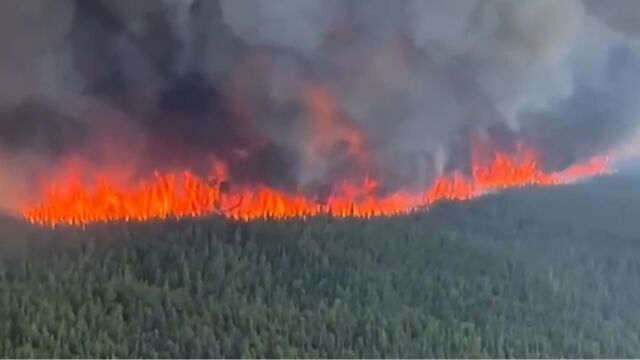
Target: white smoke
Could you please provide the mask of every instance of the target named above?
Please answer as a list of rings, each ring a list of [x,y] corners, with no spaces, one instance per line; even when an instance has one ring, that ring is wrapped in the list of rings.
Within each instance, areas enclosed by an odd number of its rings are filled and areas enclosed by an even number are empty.
[[[221,0],[220,4],[223,12],[225,22],[229,25],[233,32],[252,45],[270,45],[297,50],[303,52],[310,52],[320,46],[324,38],[332,29],[334,25],[333,21],[338,13],[338,7],[344,2],[331,0],[282,0],[275,2],[268,2],[252,0]]]
[[[63,47],[64,39],[70,28],[73,14],[73,8],[71,0],[66,0],[51,2],[45,2],[37,0],[8,0],[0,2],[0,47],[2,55],[0,59],[0,105],[4,106],[17,104],[44,86],[52,87],[54,81],[50,77],[56,73],[37,74],[43,66],[47,66],[53,58],[49,54]]]
[[[512,126],[517,125],[518,111],[528,107],[544,107],[549,101],[570,95],[572,88],[571,70],[567,67],[567,60],[582,26],[585,14],[582,4],[576,0],[504,1],[449,1],[443,0],[429,1],[413,0],[408,3],[409,25],[414,43],[425,50],[437,60],[444,63],[456,58],[468,59],[468,64],[473,70],[471,74],[478,84],[491,98],[500,112]]]
[[[581,144],[574,147],[588,153],[591,142],[601,147],[638,122],[632,116],[638,86],[633,79],[614,80],[614,49],[626,48],[625,73],[632,74],[637,61],[640,8],[637,1],[559,0],[273,0],[74,0],[2,0],[0,8],[0,109],[8,109],[29,101],[41,102],[68,116],[82,116],[85,124],[109,122],[101,115],[92,114],[92,109],[113,108],[108,112],[139,127],[157,112],[162,92],[188,73],[200,73],[221,92],[237,91],[255,116],[254,123],[277,143],[297,150],[304,145],[296,130],[310,121],[301,110],[301,89],[307,81],[327,86],[339,101],[340,110],[363,131],[383,172],[423,182],[444,169],[456,150],[452,144],[465,137],[470,129],[505,124],[515,132],[539,128],[536,137],[555,132]],[[585,94],[597,99],[576,108]],[[607,140],[591,141],[599,133],[607,133]],[[586,131],[600,127],[617,131]],[[588,105],[601,106],[594,112]],[[0,122],[12,121],[7,115]]]

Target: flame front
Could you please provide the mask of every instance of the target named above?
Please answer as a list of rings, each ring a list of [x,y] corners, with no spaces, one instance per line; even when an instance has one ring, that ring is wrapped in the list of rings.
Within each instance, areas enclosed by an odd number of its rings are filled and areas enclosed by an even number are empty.
[[[548,186],[573,182],[583,178],[607,173],[609,168],[607,157],[596,157],[586,162],[577,164],[559,172],[547,173],[540,169],[534,153],[525,151],[513,157],[499,152],[487,164],[473,164],[471,174],[467,176],[457,172],[439,177],[430,187],[420,192],[400,191],[384,196],[379,195],[377,180],[366,179],[359,184],[344,182],[336,185],[330,196],[322,201],[299,194],[290,194],[262,185],[251,187],[227,188],[224,168],[218,165],[214,169],[210,179],[199,178],[190,172],[156,174],[152,179],[132,185],[122,185],[110,180],[108,176],[98,176],[94,186],[86,186],[75,176],[46,189],[42,202],[25,207],[22,213],[25,219],[36,224],[52,226],[61,224],[82,225],[99,222],[122,221],[144,221],[156,219],[194,217],[218,214],[231,219],[248,220],[260,218],[275,219],[306,217],[323,214],[338,217],[369,217],[402,214],[425,208],[438,201],[447,200],[468,200],[492,191],[527,186]]]

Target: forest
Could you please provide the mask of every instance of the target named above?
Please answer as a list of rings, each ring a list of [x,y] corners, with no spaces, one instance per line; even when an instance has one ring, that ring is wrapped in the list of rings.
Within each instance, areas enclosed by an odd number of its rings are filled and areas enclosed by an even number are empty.
[[[160,357],[306,358],[489,357],[640,357],[640,346],[640,225],[635,217],[640,211],[640,192],[637,177],[611,176],[572,186],[520,190],[491,195],[469,202],[441,203],[426,211],[404,216],[369,219],[334,219],[323,217],[293,220],[240,223],[214,217],[138,224],[108,224],[79,228],[42,229],[29,226],[7,218],[0,223],[0,357],[34,358],[47,357]]]

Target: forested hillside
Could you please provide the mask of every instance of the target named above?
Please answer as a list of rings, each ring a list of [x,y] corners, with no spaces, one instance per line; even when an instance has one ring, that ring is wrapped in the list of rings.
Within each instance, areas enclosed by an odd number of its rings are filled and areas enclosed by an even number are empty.
[[[214,218],[147,224],[109,224],[84,229],[32,229],[8,222],[2,224],[2,262],[0,268],[0,357],[490,357],[640,357],[640,222],[640,191],[637,179],[612,177],[577,186],[526,190],[489,196],[472,202],[441,204],[425,213],[394,218],[333,220],[326,218],[241,224]]]

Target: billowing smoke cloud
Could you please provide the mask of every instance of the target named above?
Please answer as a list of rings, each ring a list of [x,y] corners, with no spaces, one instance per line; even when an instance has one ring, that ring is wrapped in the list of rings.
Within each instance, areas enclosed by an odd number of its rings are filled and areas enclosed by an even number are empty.
[[[631,35],[636,35],[640,33],[640,23],[637,21],[640,20],[640,3],[633,0],[616,0],[615,3],[606,3],[602,1],[594,0],[584,0],[586,7],[596,16],[613,29]]]
[[[165,168],[188,168],[206,173],[213,158],[226,161],[236,182],[257,181],[284,188],[318,189],[337,180],[374,172],[389,186],[422,186],[445,169],[465,169],[473,136],[483,134],[498,144],[520,139],[542,148],[546,167],[557,168],[615,147],[639,124],[634,117],[640,91],[636,17],[640,16],[636,1],[547,0],[527,1],[503,0],[97,0],[3,0],[0,5],[0,149],[5,159],[29,158],[21,172],[55,166],[69,156],[84,156],[92,163],[127,160],[136,164],[140,173]]]

